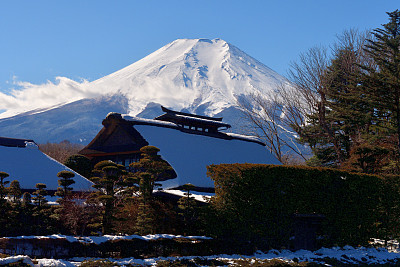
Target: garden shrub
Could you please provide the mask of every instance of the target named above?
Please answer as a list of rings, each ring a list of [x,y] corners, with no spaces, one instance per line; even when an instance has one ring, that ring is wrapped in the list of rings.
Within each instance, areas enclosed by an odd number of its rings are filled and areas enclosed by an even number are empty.
[[[291,246],[289,241],[293,234],[292,229],[292,218],[294,214],[322,214],[326,218],[322,225],[322,233],[325,237],[325,245],[365,245],[371,237],[386,235],[390,225],[394,224],[393,220],[399,217],[398,207],[391,201],[398,202],[400,197],[397,177],[384,178],[376,176],[349,172],[326,168],[315,168],[303,166],[289,166],[254,164],[222,164],[208,166],[208,174],[215,182],[216,197],[211,201],[211,211],[210,222],[213,226],[210,230],[214,235],[225,238],[251,241],[261,247],[273,247],[277,248]]]

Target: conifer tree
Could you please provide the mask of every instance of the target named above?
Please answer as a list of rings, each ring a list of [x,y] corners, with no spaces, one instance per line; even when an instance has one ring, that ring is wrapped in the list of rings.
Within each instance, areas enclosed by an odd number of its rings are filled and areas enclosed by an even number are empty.
[[[343,33],[339,38],[333,50],[333,56],[328,61],[324,53],[318,53],[313,50],[307,55],[309,58],[302,57],[302,65],[296,65],[292,74],[296,89],[301,92],[307,104],[311,107],[311,112],[306,113],[307,123],[295,130],[299,134],[301,142],[306,143],[313,149],[314,157],[308,162],[324,166],[341,167],[349,157],[353,145],[360,141],[360,137],[366,132],[371,124],[373,110],[365,94],[360,86],[362,74],[360,64],[366,60],[366,56],[364,52],[365,34],[350,30]]]
[[[100,191],[91,194],[91,199],[98,202],[102,203],[104,208],[101,221],[102,221],[102,234],[108,234],[112,233],[113,229],[113,221],[115,218],[114,214],[117,203],[118,198],[117,193],[122,191],[124,187],[124,176],[126,173],[124,166],[116,164],[111,161],[101,161],[94,166],[94,169],[92,173],[96,176],[91,178],[91,179],[95,184],[92,186]]]
[[[57,173],[57,177],[59,177],[58,183],[60,187],[57,188],[57,193],[56,191],[55,195],[61,197],[61,201],[59,202],[62,203],[66,201],[66,200],[70,195],[73,189],[73,188],[69,186],[73,184],[76,182],[72,179],[75,175],[73,172],[64,170]]]
[[[19,203],[21,198],[22,194],[19,181],[15,180],[13,180],[10,184],[9,188],[8,189],[8,196],[11,197],[13,203]]]
[[[155,217],[154,210],[152,206],[152,193],[154,185],[151,174],[146,172],[142,172],[136,175],[140,178],[139,187],[139,193],[140,191],[139,200],[138,215],[136,225],[136,233],[140,235],[144,235],[148,234],[153,233],[155,221]]]
[[[134,169],[134,177],[138,178],[140,187],[139,190],[141,194],[147,198],[151,198],[152,192],[155,186],[160,186],[156,181],[162,181],[171,178],[173,172],[173,168],[164,160],[161,157],[158,153],[161,150],[154,146],[145,146],[140,149],[142,156],[139,162],[135,162],[129,165]]]
[[[400,154],[400,10],[387,13],[389,17],[389,23],[383,24],[383,28],[378,28],[373,31],[373,39],[369,40],[367,47],[367,51],[372,58],[377,67],[373,68],[367,66],[365,70],[369,71],[367,79],[364,85],[370,90],[370,96],[373,100],[375,105],[374,107],[379,119],[378,124],[381,128],[388,129],[393,134],[397,134],[397,144],[398,158]]]
[[[344,47],[336,51],[335,55],[327,69],[324,76],[325,81],[325,96],[326,96],[324,116],[323,117],[318,114],[311,114],[309,117],[311,124],[304,129],[313,140],[309,140],[309,142],[318,142],[314,149],[314,153],[321,161],[325,165],[337,166],[341,167],[344,162],[350,157],[350,151],[354,145],[361,141],[361,136],[367,132],[372,120],[373,109],[370,105],[359,85],[361,76],[361,71],[358,65],[359,60],[357,58],[361,49],[356,50],[350,46]]]
[[[155,182],[158,180],[163,180],[171,176],[172,168],[166,161],[162,160],[160,155],[158,155],[159,149],[153,146],[145,146],[140,149],[142,156],[139,162],[133,163],[129,165],[135,170],[134,176],[139,180],[139,203],[137,224],[136,225],[138,234],[143,235],[153,233],[156,227],[154,209],[152,206],[153,200],[152,194],[154,187],[160,185]]]
[[[10,227],[11,217],[10,210],[11,212],[11,207],[9,203],[5,198],[7,194],[7,188],[4,186],[9,182],[4,180],[10,175],[8,173],[4,172],[0,172],[0,215],[1,213],[0,220],[0,235],[7,235]]]
[[[30,206],[32,203],[32,198],[30,193],[29,192],[25,192],[22,196],[22,205],[25,206]]]
[[[32,204],[32,200],[31,195],[29,192],[25,192],[22,196],[21,210],[20,214],[21,228],[18,234],[21,235],[28,235],[32,234],[33,230],[32,228],[35,228],[35,225],[31,222],[34,222],[33,215],[33,210],[34,206]]]
[[[5,198],[7,194],[7,188],[4,186],[6,185],[10,182],[9,181],[5,181],[6,178],[9,177],[9,174],[5,172],[0,172],[0,205],[1,203],[1,202],[5,201]]]
[[[65,162],[64,161],[64,165],[70,168],[78,173],[83,176],[88,178],[91,176],[91,172],[93,167],[91,161],[86,157],[82,155],[76,154],[67,158]]]
[[[48,195],[46,188],[47,187],[45,184],[41,183],[37,183],[35,187],[36,187],[37,190],[33,192],[34,197],[32,197],[33,202],[36,206],[40,208],[42,207],[48,202],[46,198],[44,197]]]
[[[196,219],[196,202],[193,196],[192,197],[190,191],[194,189],[196,187],[190,183],[188,184],[183,185],[183,189],[187,192],[184,193],[185,196],[181,197],[178,201],[178,208],[182,211],[178,214],[182,216],[185,228],[184,231],[184,235],[191,234],[193,225]]]

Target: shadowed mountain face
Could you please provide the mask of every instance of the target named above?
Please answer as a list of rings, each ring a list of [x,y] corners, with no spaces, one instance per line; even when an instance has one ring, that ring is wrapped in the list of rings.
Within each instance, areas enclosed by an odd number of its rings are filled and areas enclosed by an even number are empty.
[[[63,140],[68,140],[75,143],[87,143],[91,141],[102,127],[102,121],[111,110],[120,113],[128,113],[128,106],[126,98],[122,96],[112,96],[110,97],[102,97],[95,99],[84,99],[49,110],[41,112],[39,111],[20,114],[10,118],[0,119],[0,136],[10,136],[16,138],[23,138],[28,137],[38,143],[53,142],[59,142]]]
[[[88,143],[102,127],[101,122],[109,112],[117,112],[147,118],[153,118],[161,114],[160,105],[176,110],[200,115],[224,117],[224,122],[232,124],[232,131],[237,132],[240,127],[240,112],[237,107],[237,98],[247,98],[252,94],[267,94],[275,90],[282,84],[288,84],[286,79],[234,46],[220,39],[209,40],[205,39],[179,39],[163,47],[146,57],[116,72],[90,83],[68,83],[68,88],[58,88],[100,96],[95,98],[85,98],[68,104],[52,103],[45,109],[31,111],[7,118],[0,119],[0,136],[34,139],[37,143],[66,141]],[[65,83],[61,83],[57,86],[63,87]],[[65,103],[71,100],[65,98]]]

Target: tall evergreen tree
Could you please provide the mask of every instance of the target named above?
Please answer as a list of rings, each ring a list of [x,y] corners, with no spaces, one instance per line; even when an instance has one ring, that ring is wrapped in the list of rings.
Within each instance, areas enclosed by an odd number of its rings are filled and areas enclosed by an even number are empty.
[[[7,194],[7,188],[4,186],[6,185],[10,182],[9,181],[5,181],[6,178],[9,177],[9,174],[5,172],[0,172],[0,205],[1,203],[1,202],[5,201],[5,198]]]
[[[369,72],[364,85],[369,89],[370,95],[374,102],[375,112],[379,118],[378,125],[382,128],[387,129],[389,133],[397,135],[397,144],[398,158],[400,154],[400,10],[387,13],[389,17],[389,23],[383,24],[383,28],[378,28],[373,31],[373,39],[369,40],[367,47],[367,52],[373,59],[376,65],[376,68],[367,67],[366,70]]]
[[[178,207],[180,211],[179,215],[183,218],[184,226],[184,235],[191,234],[192,234],[193,230],[194,223],[196,220],[196,201],[190,192],[192,190],[196,187],[195,186],[191,184],[184,184],[183,189],[187,192],[185,192],[183,197],[181,197],[178,201]]]
[[[57,173],[57,177],[59,177],[58,183],[60,187],[57,188],[57,193],[56,191],[55,195],[61,197],[61,201],[59,202],[62,203],[66,201],[66,200],[70,195],[73,189],[73,188],[69,186],[73,184],[76,182],[72,179],[75,175],[73,172],[64,170]]]
[[[19,235],[31,235],[33,231],[32,228],[36,227],[35,226],[32,222],[34,221],[33,216],[33,210],[34,206],[32,204],[31,194],[29,192],[25,192],[22,196],[21,211],[20,213],[21,227]]]
[[[32,198],[33,202],[36,206],[40,208],[44,206],[48,201],[47,201],[46,197],[48,194],[46,188],[47,187],[45,184],[41,183],[37,183],[35,187],[36,187],[37,190],[33,192],[34,197]]]
[[[121,193],[125,185],[124,180],[124,176],[126,175],[126,171],[124,170],[124,166],[118,165],[111,161],[101,161],[94,166],[93,174],[96,175],[90,179],[95,183],[93,187],[99,190],[91,195],[91,199],[98,202],[102,203],[104,208],[101,221],[102,221],[102,234],[109,234],[113,232],[113,222],[115,218],[114,214],[117,203],[118,197],[117,193]]]
[[[88,178],[91,176],[91,172],[93,168],[91,161],[86,157],[82,155],[75,154],[67,158],[65,162],[64,161],[64,165],[70,168],[78,173],[83,176]]]
[[[22,195],[22,191],[21,190],[19,181],[15,180],[13,180],[10,184],[10,185],[8,189],[8,196],[11,197],[12,202],[15,203],[19,203]]]
[[[22,203],[24,206],[28,206],[32,204],[32,198],[30,193],[29,192],[25,192],[22,196]]]
[[[372,108],[369,107],[369,103],[360,86],[361,70],[359,64],[364,61],[365,53],[363,52],[364,36],[356,31],[345,31],[339,40],[333,51],[333,56],[325,65],[318,62],[326,62],[317,57],[319,53],[310,53],[311,58],[308,59],[302,68],[298,67],[295,69],[297,77],[296,87],[301,91],[305,91],[304,97],[310,99],[310,106],[314,107],[312,111],[306,115],[309,122],[299,129],[295,129],[298,133],[302,142],[309,144],[313,151],[315,156],[311,162],[318,165],[337,167],[341,167],[345,161],[349,158],[351,149],[360,139],[364,131],[370,127]],[[318,65],[319,74],[315,79],[319,80],[317,88],[303,89],[308,86],[304,72],[314,70],[307,65]],[[309,77],[314,77],[310,73]]]
[[[9,177],[9,174],[5,172],[0,172],[0,215],[1,213],[0,220],[0,226],[1,224],[0,231],[0,235],[5,236],[7,235],[10,227],[11,219],[11,207],[8,201],[6,201],[7,190],[8,189],[4,186],[10,182],[4,180],[8,177]]]
[[[158,186],[157,181],[162,181],[170,178],[173,174],[173,168],[164,160],[161,157],[158,153],[160,149],[154,146],[145,146],[140,149],[141,153],[141,157],[139,162],[135,162],[129,165],[134,170],[134,174],[139,180],[142,185],[140,191],[142,195],[151,196],[153,190],[155,186]]]
[[[169,164],[158,155],[159,149],[153,146],[145,146],[140,149],[142,156],[139,162],[133,163],[129,165],[135,170],[134,176],[139,180],[139,203],[137,225],[137,233],[143,235],[153,233],[156,227],[155,220],[154,208],[152,207],[153,201],[152,193],[155,186],[159,186],[156,181],[164,180],[171,176],[173,169]]]

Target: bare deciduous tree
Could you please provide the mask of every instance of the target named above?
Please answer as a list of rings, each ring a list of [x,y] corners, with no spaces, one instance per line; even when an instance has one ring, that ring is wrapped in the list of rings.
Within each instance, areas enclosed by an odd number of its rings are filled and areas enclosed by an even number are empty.
[[[248,100],[243,100],[238,104],[243,112],[245,118],[248,123],[246,126],[246,132],[256,136],[264,141],[269,151],[281,162],[285,164],[290,162],[293,163],[293,154],[302,159],[306,160],[302,150],[296,140],[296,133],[291,129],[305,123],[301,103],[298,98],[294,96],[296,92],[287,84],[280,86],[279,91],[273,92],[268,95],[252,94]]]
[[[68,157],[72,155],[77,154],[84,146],[80,144],[75,144],[68,141],[63,141],[59,143],[51,143],[47,142],[46,144],[39,144],[39,149],[44,153],[59,162],[64,163]]]
[[[327,90],[332,82],[327,72],[334,56],[345,48],[349,48],[355,53],[349,54],[347,65],[350,68],[359,68],[359,64],[368,61],[363,51],[366,35],[355,30],[348,30],[338,37],[338,41],[333,46],[331,50],[321,46],[314,47],[301,54],[297,62],[292,63],[288,74],[290,82],[283,84],[267,95],[254,94],[248,101],[241,101],[239,105],[250,124],[251,133],[264,140],[269,150],[283,163],[287,163],[289,154],[293,154],[305,159],[306,157],[296,141],[295,136],[303,138],[311,148],[317,144],[309,141],[324,138],[331,143],[340,161],[345,157],[342,156],[343,150],[338,139],[338,134],[327,117],[328,101]],[[321,130],[311,136],[309,132],[304,131],[306,125],[310,123],[310,113],[315,116]]]
[[[60,215],[61,215],[61,221],[67,229],[68,229],[75,235],[84,235],[87,229],[92,222],[93,217],[100,213],[100,206],[92,203],[87,203],[86,201],[88,197],[87,193],[76,193],[69,198],[65,203]]]

